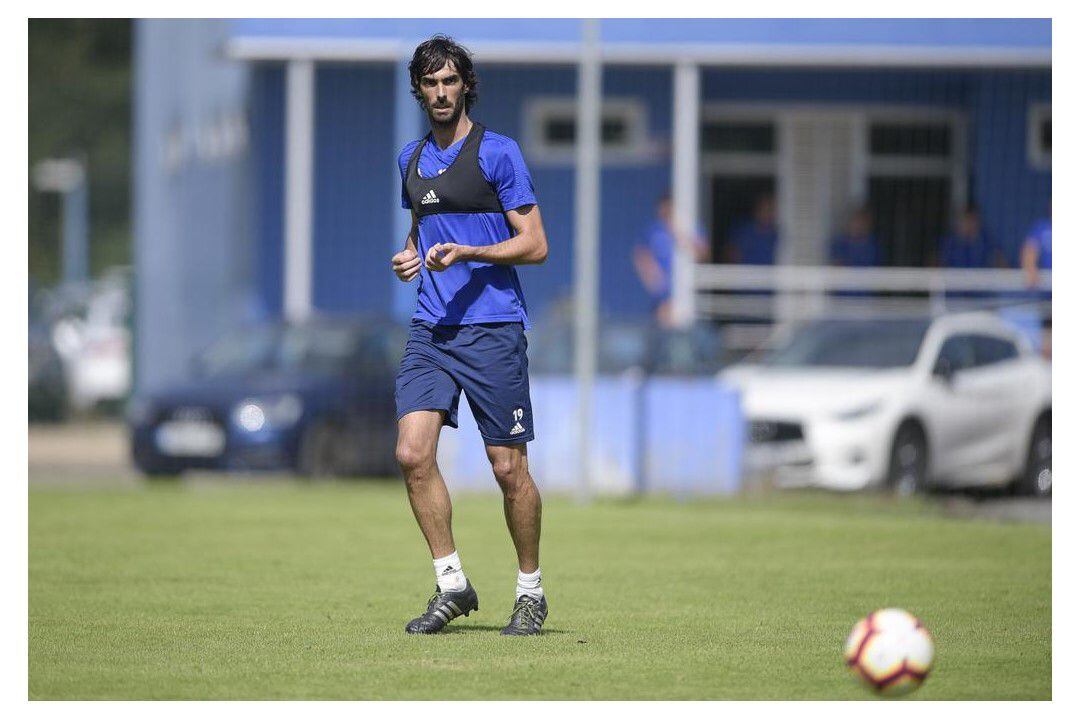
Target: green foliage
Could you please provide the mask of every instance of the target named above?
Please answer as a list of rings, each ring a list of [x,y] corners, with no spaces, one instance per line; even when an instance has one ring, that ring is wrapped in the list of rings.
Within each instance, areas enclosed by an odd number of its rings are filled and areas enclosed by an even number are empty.
[[[30,19],[29,24],[29,167],[44,158],[79,157],[87,163],[90,195],[91,248],[90,269],[94,274],[112,265],[130,262],[130,186],[132,21],[126,20],[66,19]],[[29,272],[34,281],[49,285],[60,277],[60,203],[55,194],[37,192],[31,184],[29,196]]]
[[[479,593],[480,611],[433,637],[405,636],[402,625],[422,608],[434,584],[429,557],[399,484],[313,485],[169,485],[139,491],[31,490],[29,510],[29,694],[30,698],[691,699],[869,699],[842,664],[842,645],[855,620],[877,607],[903,606],[927,622],[937,645],[935,668],[915,699],[1051,698],[1051,528],[944,518],[924,504],[859,497],[800,495],[689,503],[659,499],[580,506],[561,498],[546,497],[542,566],[552,613],[540,638],[510,639],[497,635],[511,608],[516,566],[498,495],[462,497],[455,502],[455,536],[466,570]]]

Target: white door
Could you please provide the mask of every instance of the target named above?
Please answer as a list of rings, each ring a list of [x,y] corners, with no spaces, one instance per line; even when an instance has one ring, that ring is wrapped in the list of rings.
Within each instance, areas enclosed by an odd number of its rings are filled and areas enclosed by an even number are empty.
[[[988,363],[980,356],[977,335],[964,334],[947,337],[939,352],[938,359],[945,358],[950,365],[951,376],[947,378],[936,376],[932,378],[928,395],[928,421],[931,437],[931,457],[936,479],[945,484],[968,485],[987,485],[1001,482],[1011,456],[1011,446],[1004,440],[1011,431],[1014,415],[1009,411],[1015,399],[1015,362]]]
[[[997,336],[976,334],[974,338],[976,367],[971,372],[971,382],[983,399],[982,429],[984,434],[977,440],[977,449],[974,455],[982,460],[981,464],[973,468],[960,479],[969,484],[998,484],[1008,481],[1015,470],[1015,459],[1022,446],[1026,446],[1030,428],[1024,427],[1028,420],[1026,409],[1030,404],[1027,372],[1014,342]]]

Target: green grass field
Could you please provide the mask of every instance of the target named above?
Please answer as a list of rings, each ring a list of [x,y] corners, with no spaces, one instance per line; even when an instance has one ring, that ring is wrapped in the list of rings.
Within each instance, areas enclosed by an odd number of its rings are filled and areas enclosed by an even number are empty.
[[[850,677],[841,660],[842,642],[858,617],[878,607],[904,606],[926,621],[938,644],[935,666],[925,686],[911,697],[925,699],[1051,698],[1051,528],[947,518],[928,505],[869,497],[779,495],[690,503],[661,499],[580,506],[560,498],[546,498],[542,563],[551,612],[543,637],[505,639],[497,634],[511,608],[515,564],[497,496],[464,496],[455,501],[455,527],[459,552],[480,598],[480,612],[456,621],[440,636],[410,637],[401,628],[428,599],[433,583],[430,562],[399,484],[318,485],[213,483],[125,490],[31,489],[29,509],[29,694],[30,698],[589,699],[863,699],[871,696]]]

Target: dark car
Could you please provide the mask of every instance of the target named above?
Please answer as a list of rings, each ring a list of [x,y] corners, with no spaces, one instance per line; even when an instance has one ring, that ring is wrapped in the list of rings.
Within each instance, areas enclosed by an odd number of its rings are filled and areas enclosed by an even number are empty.
[[[28,417],[30,422],[58,422],[64,419],[67,412],[68,398],[67,387],[62,360],[57,352],[49,334],[48,327],[32,321],[29,328],[28,345]]]
[[[385,322],[350,319],[320,319],[301,324],[266,324],[232,333],[194,358],[189,380],[133,399],[127,410],[134,464],[148,475],[172,475],[191,469],[234,470],[290,470],[305,475],[383,475],[396,473],[394,378],[404,345],[405,329]]]

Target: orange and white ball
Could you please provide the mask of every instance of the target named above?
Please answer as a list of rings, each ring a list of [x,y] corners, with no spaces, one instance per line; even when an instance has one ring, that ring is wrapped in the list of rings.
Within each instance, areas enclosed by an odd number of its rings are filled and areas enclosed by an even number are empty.
[[[931,669],[934,653],[934,645],[928,630],[916,617],[904,610],[895,608],[875,611],[857,623],[847,639],[844,654],[847,665],[861,680],[875,691],[885,695],[900,695],[913,691],[923,683]]]

